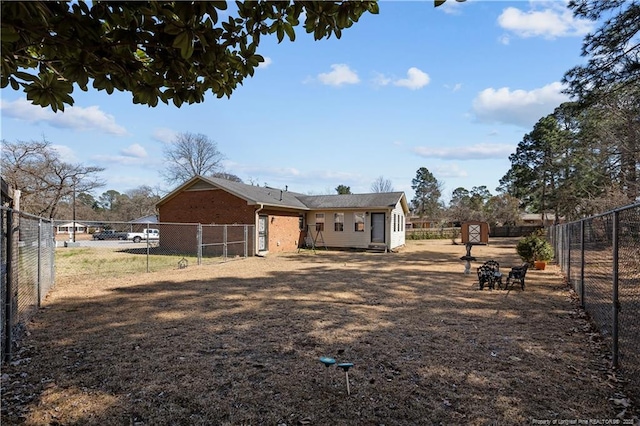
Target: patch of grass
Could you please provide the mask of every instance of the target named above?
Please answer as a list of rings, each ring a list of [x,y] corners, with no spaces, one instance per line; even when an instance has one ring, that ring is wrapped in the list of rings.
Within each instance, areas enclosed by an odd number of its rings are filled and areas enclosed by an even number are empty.
[[[149,272],[154,272],[178,268],[178,264],[184,257],[191,266],[197,264],[197,257],[179,254],[149,254],[147,264],[147,253],[132,253],[116,249],[109,249],[79,248],[77,249],[56,249],[56,275],[62,277],[85,275],[95,275],[116,277],[134,273],[145,273],[148,265]]]
[[[64,250],[58,249],[56,251],[56,259],[63,258],[73,257],[84,254],[88,254],[87,253],[92,250],[88,248],[65,248]]]

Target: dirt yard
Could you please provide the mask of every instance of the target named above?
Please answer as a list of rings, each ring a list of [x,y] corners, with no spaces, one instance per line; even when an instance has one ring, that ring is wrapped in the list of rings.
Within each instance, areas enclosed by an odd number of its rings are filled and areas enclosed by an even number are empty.
[[[609,370],[609,355],[554,266],[528,272],[526,290],[478,291],[475,275],[463,275],[465,247],[444,240],[411,242],[397,254],[323,251],[271,256],[148,274],[142,273],[117,279],[93,277],[89,280],[59,278],[11,363],[2,369],[2,424],[53,425],[433,425],[542,424],[634,424],[635,407],[625,392],[625,378]],[[490,258],[500,262],[503,272],[521,263],[515,254],[515,239],[503,239],[473,248],[474,268]],[[350,396],[347,392],[345,373],[334,366],[327,368],[318,360],[323,355],[355,364],[349,371]],[[596,420],[610,423],[577,423]]]

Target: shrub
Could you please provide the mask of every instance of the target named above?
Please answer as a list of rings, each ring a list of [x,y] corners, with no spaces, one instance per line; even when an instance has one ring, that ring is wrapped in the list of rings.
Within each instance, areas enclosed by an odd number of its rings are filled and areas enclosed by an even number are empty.
[[[524,261],[531,264],[535,261],[550,261],[554,256],[554,252],[550,243],[545,239],[543,230],[539,230],[530,234],[530,235],[524,237],[519,240],[516,249],[517,253],[522,259]]]

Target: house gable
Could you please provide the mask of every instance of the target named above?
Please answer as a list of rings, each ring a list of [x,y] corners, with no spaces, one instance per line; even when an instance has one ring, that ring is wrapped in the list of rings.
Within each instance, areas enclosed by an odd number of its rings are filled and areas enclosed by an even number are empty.
[[[245,200],[218,188],[198,186],[194,188],[187,188],[172,197],[159,206],[160,222],[216,224],[253,224],[255,220],[255,206],[249,206]]]

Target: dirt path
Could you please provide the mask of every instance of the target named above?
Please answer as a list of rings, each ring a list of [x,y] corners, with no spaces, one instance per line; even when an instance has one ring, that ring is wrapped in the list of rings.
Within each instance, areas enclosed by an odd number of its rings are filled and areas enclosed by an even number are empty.
[[[400,253],[323,252],[291,254],[234,261],[222,264],[125,277],[60,281],[33,322],[14,362],[2,370],[2,424],[163,425],[305,425],[530,424],[546,420],[616,419],[628,402],[620,379],[609,371],[607,354],[554,267],[528,273],[526,291],[478,291],[474,275],[463,275],[465,248],[447,241],[410,242]],[[519,264],[512,238],[473,248],[474,268],[489,258],[500,262],[503,270]],[[325,367],[317,360],[322,355],[355,364],[349,373],[351,395],[347,395],[344,371]],[[631,419],[632,406],[621,417]]]

